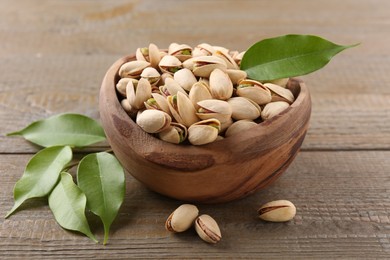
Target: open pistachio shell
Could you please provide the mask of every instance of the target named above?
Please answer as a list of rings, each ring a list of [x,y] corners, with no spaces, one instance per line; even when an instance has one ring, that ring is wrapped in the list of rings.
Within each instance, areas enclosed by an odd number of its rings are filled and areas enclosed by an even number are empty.
[[[193,57],[206,56],[210,56],[215,52],[214,48],[210,45],[206,43],[202,43],[195,47],[192,54]]]
[[[245,51],[241,52],[234,56],[233,58],[237,64],[238,65],[240,65],[242,59],[245,53]]]
[[[212,54],[218,57],[219,57],[224,60],[227,66],[227,69],[234,69],[238,70],[239,68],[239,67],[234,60],[230,55],[229,53],[221,50],[216,50],[214,54]]]
[[[157,83],[160,79],[160,74],[156,69],[151,67],[148,67],[144,69],[141,74],[140,73],[141,78],[147,79],[150,83],[153,86],[157,84]]]
[[[289,80],[289,78],[280,78],[282,79],[277,79],[265,82],[266,83],[270,83],[278,85],[284,88],[285,88]]]
[[[272,98],[270,90],[263,85],[263,84],[259,82],[254,80],[245,79],[240,81],[238,86],[237,87],[236,94],[239,96],[248,98],[260,105],[262,105],[266,104],[270,102]]]
[[[160,87],[161,94],[167,96],[171,95],[175,95],[179,92],[183,93],[183,94],[187,95],[187,94],[183,88],[181,87],[179,83],[172,78],[166,78],[165,81],[165,85]]]
[[[221,232],[217,223],[211,216],[205,214],[200,216],[195,220],[195,229],[200,238],[206,242],[214,244],[220,241],[221,239]]]
[[[205,84],[201,82],[196,82],[192,87],[189,93],[189,97],[193,104],[196,110],[200,109],[197,103],[200,101],[208,99],[212,99],[212,97],[210,92],[208,88]]]
[[[218,136],[218,135],[220,128],[220,124],[219,120],[212,118],[214,119],[209,119],[201,121],[198,122],[191,125],[188,129],[188,139],[192,145],[201,145],[209,143],[215,141]]]
[[[239,120],[235,122],[227,129],[225,133],[225,137],[227,137],[240,133],[242,133],[247,130],[257,125],[254,121],[244,119],[246,120]]]
[[[290,103],[288,104],[292,104],[294,101],[294,96],[290,90],[282,87],[278,85],[270,83],[266,83],[263,85],[269,89],[270,89],[272,97],[272,102],[277,101],[284,101]]]
[[[253,101],[249,99],[242,97],[232,97],[227,101],[231,107],[232,109],[232,118],[236,120],[249,119],[253,120],[259,117],[261,113],[261,109],[259,105]]]
[[[204,77],[208,78],[213,70],[215,69],[219,69],[224,71],[228,68],[224,60],[218,57],[214,56],[202,56],[194,58],[193,63],[194,61],[194,65],[192,70],[194,75],[200,77]]]
[[[162,111],[158,110],[145,110],[143,111],[138,113],[136,120],[136,122],[145,132],[150,133],[157,133],[163,131],[169,127],[170,127],[171,121],[171,117],[166,113]]]
[[[186,140],[188,134],[187,129],[184,125],[178,123],[172,122],[170,127],[167,129],[159,133],[158,136],[161,140],[172,143],[177,144],[178,144]]]
[[[233,85],[227,73],[217,68],[212,71],[210,75],[209,81],[210,91],[213,97],[217,99],[223,100],[227,100],[228,99],[232,96],[233,92]]]
[[[146,102],[145,100],[144,104],[147,109],[155,109],[163,111],[172,116],[169,108],[168,103],[166,98],[160,94],[156,93],[152,93],[152,98],[149,98]]]
[[[241,70],[231,69],[227,69],[227,71],[226,71],[230,79],[234,85],[237,85],[238,83],[239,82],[247,77],[247,73],[245,71]]]
[[[141,78],[143,79],[140,79],[137,85],[137,87],[134,87],[133,81],[129,81],[126,87],[126,91],[127,97],[131,106],[135,109],[140,109],[144,107],[144,102],[150,98],[151,96],[151,86],[148,80]]]
[[[182,63],[177,57],[170,55],[165,55],[160,61],[158,66],[163,73],[167,73],[174,74],[174,73],[182,68]]]
[[[223,132],[230,127],[233,123],[233,120],[230,116],[227,120],[223,121],[221,121],[221,127],[219,133],[222,133]]]
[[[158,83],[157,82],[157,86],[161,86],[165,85],[165,82],[167,78],[172,78],[173,80],[173,75],[169,73],[162,73],[160,77],[160,79]]]
[[[184,68],[188,69],[192,71],[194,67],[194,63],[195,57],[192,57],[192,58],[185,60],[182,64],[183,68]]]
[[[127,93],[126,95],[126,87],[128,83],[131,79],[129,78],[121,78],[116,85],[116,88],[119,94],[121,94],[122,97],[126,97]]]
[[[177,92],[177,94],[173,96],[168,96],[167,99],[170,111],[177,122],[184,125],[188,127],[200,120],[196,117],[196,112],[194,107],[191,101],[187,96],[188,95],[181,93],[183,92]]]
[[[197,103],[199,107],[198,111],[196,114],[200,119],[204,120],[212,118],[218,119],[221,122],[227,121],[231,116],[232,112],[232,109],[230,105],[225,101],[214,99],[207,99],[209,100],[204,100],[200,101]]]
[[[174,80],[179,83],[179,84],[184,90],[189,91],[191,90],[191,88],[197,81],[196,77],[193,74],[189,69],[184,68],[174,73]]]
[[[177,44],[175,43],[170,45],[168,50],[168,54],[176,57],[182,62],[192,57],[192,47],[186,44]]]
[[[263,120],[266,120],[271,118],[277,115],[289,107],[289,104],[287,102],[283,101],[276,101],[278,102],[273,102],[269,103],[264,107],[262,113],[261,111],[261,116]]]
[[[122,65],[119,70],[119,76],[122,78],[139,78],[142,72],[146,67],[150,66],[150,63],[146,61],[138,60],[134,60],[136,61],[130,61]]]
[[[157,68],[158,66],[158,64],[161,58],[159,49],[158,48],[155,44],[151,43],[150,45],[149,43],[149,47],[138,48],[136,51],[136,59],[142,61],[146,61],[150,63],[152,67]]]

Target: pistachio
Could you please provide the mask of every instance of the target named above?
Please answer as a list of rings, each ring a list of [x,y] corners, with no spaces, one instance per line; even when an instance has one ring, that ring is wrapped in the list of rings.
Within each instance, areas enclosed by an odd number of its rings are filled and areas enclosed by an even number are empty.
[[[181,87],[179,83],[172,78],[168,77],[165,80],[165,84],[164,86],[160,86],[160,91],[162,95],[167,96],[175,95],[179,92],[183,93],[183,94],[187,95],[187,94],[183,88]]]
[[[212,54],[218,57],[219,57],[224,60],[227,66],[227,69],[233,69],[238,70],[239,68],[237,64],[234,60],[230,55],[229,53],[223,50],[216,50],[214,54]]]
[[[121,78],[116,85],[116,88],[119,94],[121,94],[122,97],[126,97],[126,87],[128,83],[131,79],[129,78]]]
[[[188,127],[195,123],[195,122],[199,121],[198,117],[196,116],[196,112],[194,107],[191,101],[186,95],[181,92],[177,92],[177,95],[167,97],[169,108],[173,116],[176,120],[177,122],[182,124]]]
[[[161,58],[160,56],[160,52],[158,48],[155,44],[151,43],[150,45],[149,43],[149,47],[138,48],[136,51],[136,59],[140,61],[145,61],[149,62],[152,67],[157,68],[159,62]]]
[[[155,109],[160,110],[165,112],[171,116],[171,114],[168,103],[165,97],[160,94],[156,93],[152,93],[152,98],[149,98],[146,102],[145,100],[144,104],[147,109]]]
[[[193,205],[189,204],[184,204],[180,206],[172,213],[170,215],[166,221],[165,226],[166,229],[171,232],[181,232],[185,231],[191,227],[198,216],[199,211],[197,207]]]
[[[266,120],[271,118],[277,115],[289,107],[289,104],[287,102],[281,101],[276,101],[278,102],[273,102],[269,103],[264,107],[262,113],[261,111],[261,116],[263,120]]]
[[[136,122],[145,132],[150,133],[157,133],[163,131],[169,127],[170,127],[171,121],[171,117],[166,113],[162,111],[158,110],[145,110],[143,111],[138,113],[136,120]]]
[[[287,200],[276,200],[278,201],[274,201],[267,203],[260,207],[258,211],[259,217],[260,218],[267,221],[276,222],[284,222],[293,219],[296,214],[296,208],[293,203]]]
[[[194,75],[200,77],[204,77],[208,78],[213,70],[215,69],[219,69],[225,71],[227,68],[225,61],[218,57],[214,56],[198,56],[200,57],[195,57],[193,60],[194,65],[192,70]]]
[[[217,223],[211,216],[204,214],[200,216],[195,220],[195,228],[200,238],[206,242],[211,243],[216,243],[220,241],[221,239],[221,232]]]
[[[188,128],[188,139],[192,145],[202,145],[213,142],[217,139],[219,131],[220,131],[221,127],[221,122],[216,119],[212,118],[195,123]]]
[[[259,117],[261,113],[261,109],[259,105],[253,101],[249,99],[242,97],[232,97],[227,101],[230,106],[231,106],[232,110],[232,118],[236,120],[247,119],[251,119],[253,120]]]
[[[200,101],[208,99],[212,99],[211,93],[210,92],[207,86],[202,82],[196,82],[192,87],[189,93],[189,97],[193,104],[196,110],[200,109],[197,103]]]
[[[194,67],[194,61],[196,58],[195,56],[186,60],[182,63],[183,68],[184,68],[188,69],[192,71]]]
[[[235,122],[226,130],[225,135],[227,137],[240,133],[249,129],[257,125],[254,121],[244,119],[246,120],[239,120]]]
[[[189,69],[184,68],[174,73],[174,79],[184,90],[189,91],[191,90],[191,88],[197,81],[196,77],[193,74]]]
[[[145,101],[150,98],[151,94],[151,86],[148,80],[141,78],[138,83],[136,89],[134,86],[133,82],[129,81],[126,87],[127,99],[128,99],[131,106],[135,109],[139,109],[143,108],[144,104]]]
[[[131,118],[135,118],[137,113],[137,110],[133,109],[129,103],[127,99],[122,99],[121,102],[120,101],[122,107],[125,111]]]
[[[233,56],[233,58],[239,66],[240,64],[242,59],[245,53],[245,51],[238,53],[237,55]]]
[[[227,69],[227,71],[226,71],[230,79],[234,85],[237,85],[238,83],[239,82],[247,77],[247,73],[246,72],[242,70],[232,69]]]
[[[215,49],[210,45],[206,43],[202,43],[195,47],[192,54],[193,57],[204,56],[211,56],[215,51]]]
[[[169,73],[163,73],[162,75],[161,73],[160,80],[157,84],[159,86],[161,86],[165,85],[165,82],[167,78],[172,78],[173,80],[173,75]]]
[[[272,98],[271,102],[278,101],[284,101],[289,103],[290,104],[294,102],[294,96],[290,90],[282,87],[278,85],[270,83],[265,83],[264,86],[268,88],[271,92]]]
[[[267,88],[261,83],[257,81],[253,80],[243,79],[245,80],[240,81],[236,91],[236,94],[239,96],[248,98],[256,102],[257,104],[262,105],[266,104],[270,102],[272,98],[270,90]]]
[[[232,111],[232,109],[230,105],[225,101],[214,99],[207,99],[209,100],[204,100],[200,101],[197,103],[199,107],[198,111],[196,114],[199,118],[203,120],[213,118],[217,119],[221,122],[227,121],[231,117]]]
[[[184,141],[187,137],[188,133],[187,128],[183,125],[178,123],[172,122],[171,125],[171,127],[163,131],[158,133],[158,137],[162,140],[168,142],[176,144],[178,144]]]
[[[160,60],[159,65],[160,70],[164,73],[169,73],[173,75],[174,73],[182,68],[182,64],[180,60],[176,57],[171,55],[166,55]]]
[[[146,61],[138,60],[134,60],[136,61],[130,61],[122,65],[119,70],[119,74],[121,78],[139,78],[142,72],[146,67],[150,66],[150,63]]]
[[[173,43],[169,46],[168,53],[168,54],[176,57],[182,62],[192,57],[192,47],[188,46],[190,45]]]
[[[227,100],[228,99],[232,96],[233,92],[233,85],[227,73],[217,68],[211,72],[209,80],[210,91],[213,97],[217,99],[223,100]]]
[[[154,68],[150,67],[148,67],[144,69],[140,75],[141,78],[147,79],[152,86],[156,85],[160,79],[160,75],[158,71]]]
[[[270,83],[278,85],[284,88],[285,88],[289,80],[289,78],[280,78],[282,79],[278,79],[272,80],[266,83]]]

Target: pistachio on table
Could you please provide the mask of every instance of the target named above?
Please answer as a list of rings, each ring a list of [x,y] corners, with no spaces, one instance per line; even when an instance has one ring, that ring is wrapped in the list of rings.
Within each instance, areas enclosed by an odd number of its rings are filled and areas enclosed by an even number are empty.
[[[195,145],[201,145],[225,138],[252,127],[279,114],[295,101],[294,95],[286,86],[288,79],[275,80],[264,83],[248,78],[247,73],[239,69],[241,60],[245,52],[230,50],[221,46],[214,46],[203,42],[194,48],[186,44],[174,43],[170,44],[167,51],[159,49],[156,45],[151,43],[148,47],[138,48],[134,60],[128,61],[121,66],[118,72],[120,78],[115,86],[123,109],[147,132],[167,142],[177,144],[185,142]],[[143,113],[149,110],[155,110],[163,112],[151,112]]]
[[[285,222],[290,220],[293,219],[296,213],[296,208],[293,203],[287,200],[277,200],[275,201],[269,202],[260,207],[258,211],[259,217],[260,218],[267,221],[276,222]]]
[[[211,216],[204,214],[200,216],[195,220],[195,229],[201,239],[209,243],[216,243],[220,241],[222,236],[221,237],[221,232],[217,223]]]
[[[184,204],[180,206],[172,213],[170,215],[166,221],[165,226],[168,231],[175,232],[181,232],[185,231],[191,227],[198,216],[199,212],[198,208],[196,206],[189,204]]]

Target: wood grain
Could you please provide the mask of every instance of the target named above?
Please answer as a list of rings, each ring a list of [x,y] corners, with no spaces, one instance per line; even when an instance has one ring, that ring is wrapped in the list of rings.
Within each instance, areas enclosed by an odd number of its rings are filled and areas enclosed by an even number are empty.
[[[214,246],[209,246],[199,239],[193,230],[180,234],[171,234],[165,230],[164,223],[169,214],[179,205],[180,201],[168,199],[148,190],[127,174],[127,189],[124,203],[116,220],[113,225],[109,243],[106,247],[96,245],[84,236],[62,230],[55,222],[44,200],[30,201],[19,211],[7,220],[0,218],[0,258],[28,256],[34,259],[43,257],[56,258],[131,258],[199,258],[203,257],[216,258],[250,258],[287,256],[297,258],[335,258],[339,257],[360,258],[385,258],[389,256],[390,208],[389,184],[390,152],[301,152],[284,175],[268,188],[244,199],[235,202],[217,205],[198,204],[201,213],[208,213],[217,220],[222,231],[222,241]],[[25,155],[1,155],[0,160],[2,167],[0,174],[2,184],[0,210],[2,215],[12,207],[12,187],[23,170],[23,166],[31,156]],[[297,206],[297,215],[290,223],[267,223],[256,218],[256,210],[261,204],[279,198],[291,200]],[[104,232],[98,219],[92,218],[92,229],[101,240]]]
[[[8,138],[3,134],[22,128],[32,121],[63,112],[76,112],[99,118],[98,93],[104,75],[109,66],[120,57],[134,52],[137,47],[153,42],[163,48],[173,41],[195,45],[204,41],[242,51],[260,39],[291,33],[316,34],[340,44],[362,43],[358,47],[345,51],[336,57],[322,70],[302,77],[310,89],[313,104],[310,126],[301,152],[282,177],[268,188],[240,201],[219,205],[199,205],[200,211],[211,215],[220,223],[223,238],[220,244],[210,246],[202,242],[193,231],[175,235],[167,233],[164,228],[165,218],[182,202],[166,198],[149,191],[128,174],[126,199],[112,230],[110,244],[105,247],[94,244],[83,236],[62,230],[55,222],[44,199],[27,202],[23,209],[7,220],[0,218],[0,259],[131,258],[201,258],[334,259],[390,259],[390,192],[389,188],[390,112],[390,33],[390,0],[325,0],[221,1],[217,0],[203,1],[188,0],[184,1],[131,0],[103,1],[0,0],[0,213],[4,215],[12,206],[12,189],[28,160],[38,148],[18,138]],[[277,199],[289,199],[295,203],[298,209],[297,217],[291,222],[283,224],[266,223],[258,220],[254,214],[260,204]],[[98,219],[89,216],[93,224],[93,230],[101,239],[103,230]],[[98,150],[107,148],[107,142],[90,149]]]

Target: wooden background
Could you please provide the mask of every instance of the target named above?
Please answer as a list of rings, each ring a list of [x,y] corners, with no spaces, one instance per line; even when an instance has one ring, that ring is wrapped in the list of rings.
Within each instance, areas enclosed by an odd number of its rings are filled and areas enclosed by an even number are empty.
[[[334,58],[326,68],[303,77],[311,91],[313,108],[310,128],[299,155],[282,177],[270,187],[242,200],[218,205],[198,205],[201,212],[212,215],[218,222],[222,231],[222,241],[216,245],[209,245],[201,241],[194,231],[173,235],[164,230],[165,219],[181,202],[166,198],[147,190],[128,175],[125,201],[113,225],[108,246],[97,245],[84,236],[62,230],[56,223],[44,199],[33,200],[24,204],[23,209],[7,219],[0,218],[0,258],[31,259],[54,258],[218,258],[390,258],[390,4],[390,0],[337,0],[209,1],[152,1],[0,0],[0,213],[2,217],[13,205],[12,191],[26,164],[37,148],[20,138],[4,137],[5,133],[17,130],[36,120],[64,112],[76,112],[99,118],[98,101],[99,87],[106,70],[116,59],[152,42],[165,49],[172,41],[194,45],[203,42],[243,50],[260,39],[291,33],[316,34],[340,44],[362,43],[359,47],[348,50]],[[276,199],[290,199],[297,207],[297,216],[289,223],[267,223],[257,219],[256,210],[261,204]],[[102,241],[102,229],[98,219],[92,218],[94,232]],[[92,150],[107,149],[107,143],[96,145]]]

